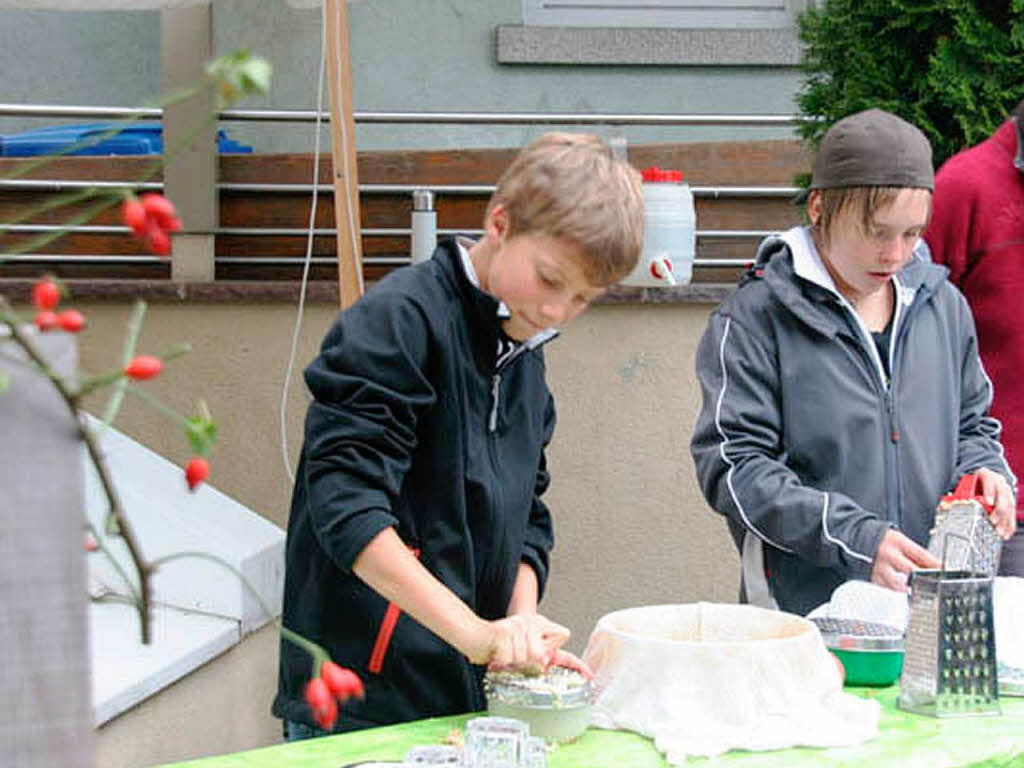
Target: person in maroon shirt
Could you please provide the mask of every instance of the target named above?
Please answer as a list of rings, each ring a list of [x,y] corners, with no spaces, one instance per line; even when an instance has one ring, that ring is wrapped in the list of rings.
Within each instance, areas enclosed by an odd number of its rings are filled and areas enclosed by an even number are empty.
[[[981,358],[995,389],[991,412],[1003,425],[1002,441],[1011,470],[1019,476],[1024,469],[1024,387],[1019,379],[1024,371],[1024,99],[1012,114],[987,140],[950,158],[936,174],[932,216],[925,235],[934,261],[949,267],[949,279],[964,293],[971,306],[977,328]],[[1019,526],[1016,535],[1003,546],[1000,575],[1024,576],[1024,533]],[[1017,490],[1017,521],[1024,521],[1024,506],[1018,485]]]

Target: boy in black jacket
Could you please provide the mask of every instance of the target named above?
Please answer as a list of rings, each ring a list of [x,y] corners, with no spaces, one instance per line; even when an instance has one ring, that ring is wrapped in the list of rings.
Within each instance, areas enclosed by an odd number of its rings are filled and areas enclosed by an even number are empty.
[[[486,666],[582,665],[562,648],[570,632],[536,613],[553,542],[551,519],[540,497],[549,483],[544,451],[554,429],[554,403],[545,383],[542,346],[611,284],[630,272],[640,252],[643,226],[642,195],[638,175],[595,136],[548,133],[522,151],[500,179],[485,214],[484,235],[479,241],[443,241],[430,261],[392,273],[340,316],[304,376],[312,394],[289,520],[283,625],[324,646],[337,663],[353,668],[365,682],[366,698],[343,707],[335,732],[483,709],[482,674]],[[272,712],[284,720],[288,739],[320,734],[302,695],[312,667],[308,653],[282,640],[278,692]]]

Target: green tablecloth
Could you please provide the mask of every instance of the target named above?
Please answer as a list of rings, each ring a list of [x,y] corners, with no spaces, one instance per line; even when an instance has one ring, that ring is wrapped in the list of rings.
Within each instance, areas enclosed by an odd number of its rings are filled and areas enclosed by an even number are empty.
[[[883,706],[879,736],[859,746],[828,749],[795,748],[770,752],[731,752],[714,759],[692,759],[687,765],[756,766],[760,768],[789,768],[803,765],[867,768],[884,768],[888,766],[918,766],[932,768],[959,766],[1024,766],[1024,698],[1002,698],[1002,716],[939,719],[906,713],[895,708],[898,686],[878,690],[860,689],[850,691],[864,697],[877,698]],[[469,715],[434,719],[334,736],[175,764],[175,768],[335,768],[363,760],[400,760],[408,748],[417,744],[439,743],[453,728],[462,728]],[[668,765],[649,739],[631,733],[589,729],[574,743],[556,748],[549,756],[549,768],[664,768]]]

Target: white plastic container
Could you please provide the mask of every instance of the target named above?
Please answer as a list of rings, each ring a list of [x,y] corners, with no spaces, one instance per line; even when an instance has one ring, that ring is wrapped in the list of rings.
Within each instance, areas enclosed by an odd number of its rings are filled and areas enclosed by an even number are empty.
[[[669,287],[688,284],[691,280],[695,250],[695,235],[696,221],[693,195],[681,171],[651,167],[642,171],[645,214],[643,251],[636,267],[621,283],[628,285],[650,287]]]

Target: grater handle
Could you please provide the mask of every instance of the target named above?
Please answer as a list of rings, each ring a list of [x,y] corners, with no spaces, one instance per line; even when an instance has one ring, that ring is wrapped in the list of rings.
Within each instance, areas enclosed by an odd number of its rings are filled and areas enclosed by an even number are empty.
[[[962,476],[955,487],[952,497],[958,500],[967,500],[982,495],[981,480],[980,476],[974,473],[969,473]]]

